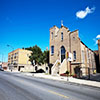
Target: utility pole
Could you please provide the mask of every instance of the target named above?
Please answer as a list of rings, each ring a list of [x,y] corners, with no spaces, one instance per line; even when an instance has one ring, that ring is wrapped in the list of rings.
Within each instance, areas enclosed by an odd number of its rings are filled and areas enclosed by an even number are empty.
[[[3,53],[2,55],[2,67],[3,65]]]
[[[72,33],[69,33],[69,51],[71,54],[71,39],[70,34]],[[71,61],[69,61],[70,71],[70,76],[72,74],[71,65]]]
[[[12,49],[12,53],[14,51],[14,47],[10,45],[7,45],[7,47],[11,47]],[[11,72],[13,68],[14,67],[13,62],[11,66]]]
[[[2,55],[2,64],[3,62],[3,53]]]
[[[1,59],[0,64],[1,62],[1,66],[2,68],[3,60],[3,53],[1,53]]]

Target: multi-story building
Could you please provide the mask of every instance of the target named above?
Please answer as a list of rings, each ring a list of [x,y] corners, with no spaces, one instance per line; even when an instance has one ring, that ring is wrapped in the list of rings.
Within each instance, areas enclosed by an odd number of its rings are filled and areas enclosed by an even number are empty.
[[[86,74],[93,73],[95,69],[96,71],[95,59],[94,52],[83,43],[80,39],[78,34],[78,30],[72,31],[72,32],[66,27],[62,25],[61,24],[61,28],[56,27],[58,26],[52,26],[54,27],[50,28],[50,63],[53,64],[52,70],[52,74],[61,74],[67,72],[65,71],[69,71],[71,75],[72,74],[77,73],[77,70],[81,70],[79,71],[84,75],[88,75]],[[71,58],[69,61],[69,56],[67,60],[66,55],[68,55],[69,54]]]
[[[11,70],[16,70],[21,71],[21,69],[25,69],[23,70],[27,69],[28,71],[29,67],[30,69],[31,63],[29,60],[29,56],[30,56],[32,52],[28,50],[21,49],[17,49],[9,53],[8,54],[8,65]]]
[[[95,59],[96,57],[96,62],[97,72],[100,73],[100,38],[98,41],[98,50],[94,51],[96,55],[96,56]]]

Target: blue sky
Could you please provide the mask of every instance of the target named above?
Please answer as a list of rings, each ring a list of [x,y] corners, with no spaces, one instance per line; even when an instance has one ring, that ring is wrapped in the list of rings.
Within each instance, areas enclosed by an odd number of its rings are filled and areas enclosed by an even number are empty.
[[[3,56],[3,61],[7,61],[8,52],[11,52],[13,48],[7,47],[7,43],[8,44],[14,47],[14,49],[33,46],[36,44],[43,50],[45,50],[47,46],[48,48],[49,46],[49,30],[53,25],[57,25],[59,28],[61,25],[61,20],[63,20],[63,22],[64,26],[68,27],[71,31],[75,31],[73,30],[77,29],[79,30],[79,35],[81,39],[87,46],[93,50],[97,50],[98,48],[96,42],[97,39],[100,38],[100,0],[0,0],[0,61],[2,61],[2,54]]]

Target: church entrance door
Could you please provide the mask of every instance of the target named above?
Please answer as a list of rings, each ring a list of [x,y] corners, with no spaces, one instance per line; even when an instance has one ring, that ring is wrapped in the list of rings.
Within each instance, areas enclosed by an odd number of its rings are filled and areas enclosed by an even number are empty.
[[[63,45],[61,48],[61,64],[65,58],[65,47]]]

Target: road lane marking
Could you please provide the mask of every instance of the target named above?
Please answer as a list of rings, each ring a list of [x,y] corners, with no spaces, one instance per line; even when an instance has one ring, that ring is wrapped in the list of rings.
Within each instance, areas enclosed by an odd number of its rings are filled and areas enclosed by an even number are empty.
[[[56,92],[49,90],[47,91],[49,92],[56,95],[60,96],[64,98],[68,98],[66,99],[70,98],[66,96]]]

